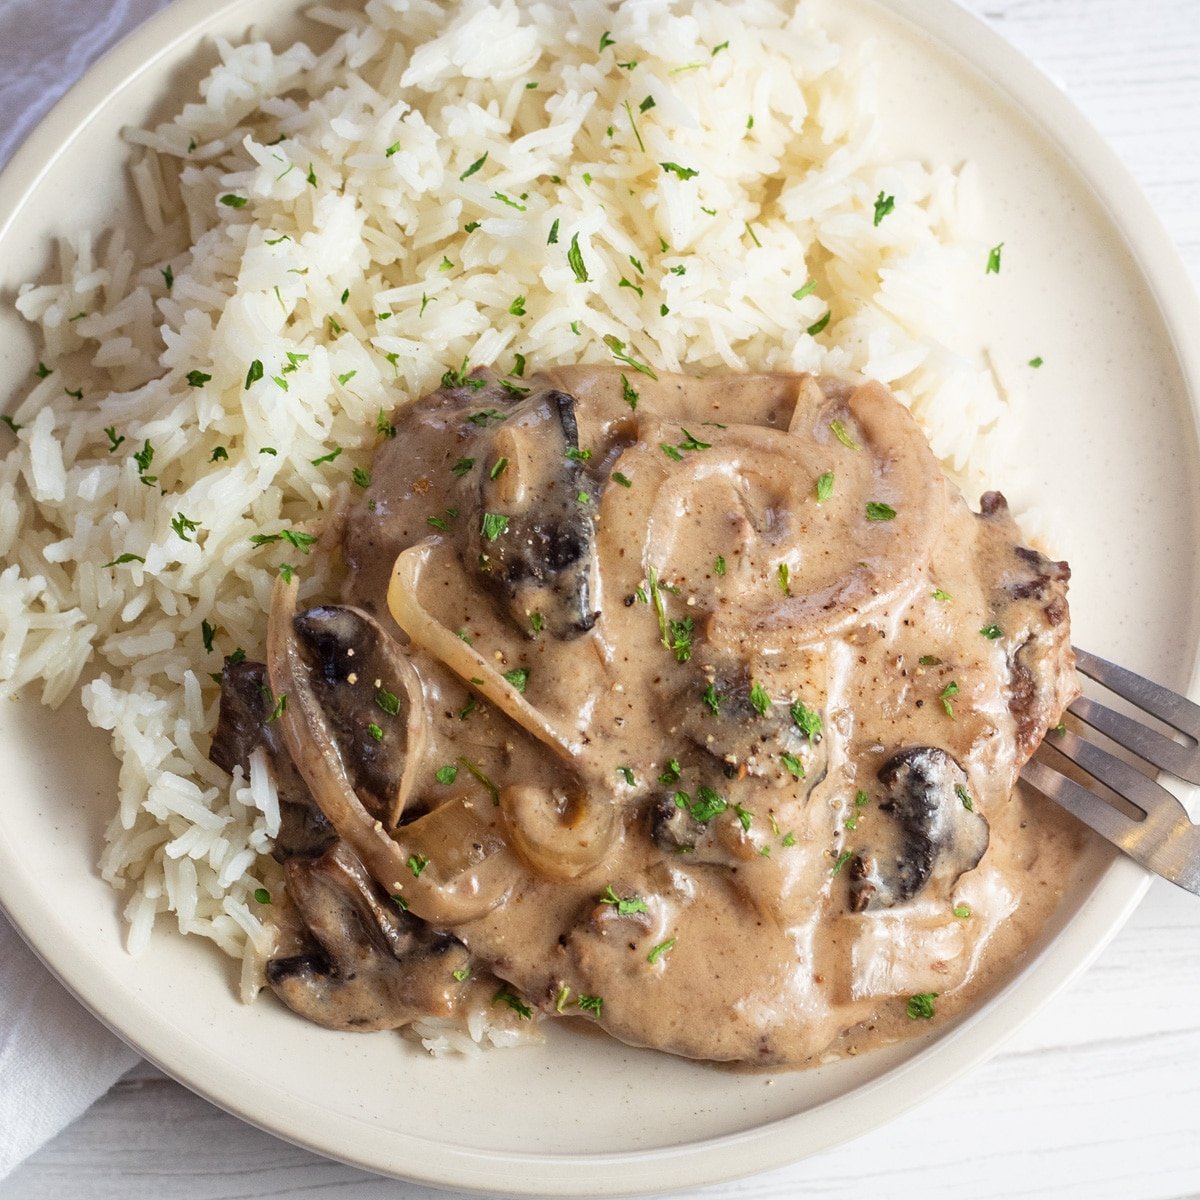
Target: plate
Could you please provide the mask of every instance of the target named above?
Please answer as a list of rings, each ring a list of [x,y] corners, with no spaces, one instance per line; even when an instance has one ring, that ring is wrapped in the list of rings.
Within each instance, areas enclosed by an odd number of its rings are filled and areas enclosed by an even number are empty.
[[[57,976],[104,1022],[179,1081],[255,1125],[326,1155],[405,1179],[489,1194],[602,1196],[699,1186],[783,1165],[880,1124],[989,1055],[1033,1012],[1088,965],[1130,914],[1148,883],[1139,869],[1096,848],[1082,862],[1053,921],[1000,994],[972,1015],[910,1043],[803,1073],[742,1074],[628,1049],[607,1039],[552,1029],[545,1046],[457,1061],[428,1059],[397,1038],[332,1034],[298,1021],[275,1005],[240,1006],[233,969],[205,944],[162,933],[136,961],[124,953],[117,900],[94,870],[116,783],[106,742],[71,704],[52,716],[29,697],[3,707],[0,730],[7,768],[5,819],[0,825],[0,904]],[[1034,402],[1021,453],[1074,565],[1073,615],[1077,640],[1196,697],[1200,596],[1193,550],[1200,532],[1199,355],[1193,346],[1200,309],[1166,235],[1125,170],[1055,86],[984,25],[948,0],[816,0],[838,39],[850,45],[872,36],[887,50],[875,59],[886,151],[954,164],[970,157],[980,166],[994,242],[1005,241],[1004,271],[971,299],[976,339],[1003,365],[1042,356],[1045,366],[1020,378]],[[74,228],[103,226],[132,201],[123,173],[119,128],[164,116],[194,86],[214,54],[205,36],[243,37],[252,23],[273,39],[305,29],[299,0],[182,0],[143,26],[88,74],[50,114],[0,177],[0,294],[48,269],[54,238]],[[26,379],[37,357],[30,334],[6,302],[0,309],[0,378]]]

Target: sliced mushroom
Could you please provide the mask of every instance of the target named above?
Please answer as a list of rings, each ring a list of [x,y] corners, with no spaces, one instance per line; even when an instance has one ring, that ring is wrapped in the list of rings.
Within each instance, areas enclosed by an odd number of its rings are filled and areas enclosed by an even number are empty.
[[[223,673],[218,722],[209,753],[210,760],[230,774],[238,767],[248,779],[251,753],[260,748],[265,751],[280,802],[280,830],[274,841],[273,855],[280,861],[295,856],[314,857],[326,851],[336,839],[335,831],[313,800],[306,784],[286,751],[278,723],[271,720],[271,706],[266,702],[270,692],[265,664],[249,661],[235,662],[226,657]]]
[[[463,987],[453,972],[465,972],[471,958],[461,941],[411,918],[381,892],[343,843],[314,859],[293,859],[285,864],[287,890],[317,945],[309,953],[268,961],[266,978],[274,991],[291,1009],[328,1028],[357,1031],[395,1028],[425,1015],[449,1016]]]
[[[405,655],[374,619],[359,609],[324,605],[296,615],[292,623],[303,657],[311,669],[309,684],[327,719],[328,728],[349,768],[354,789],[370,812],[393,828],[405,808],[416,772],[405,767],[420,760],[428,740],[428,719],[417,674]]]
[[[480,473],[478,510],[471,514],[464,561],[505,607],[519,630],[530,635],[530,614],[540,613],[544,630],[555,637],[571,639],[593,628],[598,615],[598,579],[595,567],[595,527],[588,480],[581,461],[574,397],[563,391],[552,389],[533,394],[511,410],[506,420],[493,431],[489,444],[476,450],[485,467]]]
[[[888,793],[878,810],[887,819],[874,823],[874,845],[856,852],[849,865],[851,908],[856,912],[891,908],[912,899],[932,882],[945,895],[961,875],[977,866],[988,846],[989,828],[986,819],[976,810],[965,772],[949,754],[937,747],[923,746],[903,749],[885,762],[877,774]]]

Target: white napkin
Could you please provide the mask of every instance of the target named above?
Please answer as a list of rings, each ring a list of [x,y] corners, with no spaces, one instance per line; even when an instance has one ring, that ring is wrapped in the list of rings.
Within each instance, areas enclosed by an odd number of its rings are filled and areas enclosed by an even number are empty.
[[[137,1055],[85,1011],[46,970],[0,914],[0,1178],[77,1117],[138,1061]],[[102,5],[93,0],[0,0],[0,165],[4,164],[38,119],[102,52],[165,4],[166,0],[110,0]]]

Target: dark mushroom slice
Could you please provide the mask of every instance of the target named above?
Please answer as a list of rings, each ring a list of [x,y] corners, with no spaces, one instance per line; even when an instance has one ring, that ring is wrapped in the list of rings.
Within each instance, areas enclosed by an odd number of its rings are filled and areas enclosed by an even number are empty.
[[[320,606],[295,615],[291,624],[304,663],[309,669],[309,685],[326,718],[327,727],[347,767],[356,792],[371,815],[393,825],[404,805],[401,789],[407,763],[421,748],[414,744],[413,731],[422,729],[423,713],[417,710],[421,692],[412,667],[396,642],[367,613],[349,606]]]
[[[668,858],[686,854],[686,861],[733,868],[754,858],[758,851],[738,821],[734,805],[715,789],[702,784],[695,792],[679,791],[661,796],[651,803],[649,810],[651,838]]]
[[[849,864],[851,911],[859,912],[887,909],[911,900],[932,882],[947,893],[961,875],[977,866],[988,846],[989,828],[985,818],[976,810],[965,772],[947,752],[937,747],[922,746],[903,749],[884,762],[877,775],[888,794],[878,807],[883,819],[873,823],[873,844],[856,852]]]
[[[523,634],[532,635],[531,616],[539,613],[541,627],[553,636],[568,640],[592,629],[597,618],[596,600],[594,504],[579,445],[574,397],[552,388],[532,395],[510,409],[506,420],[477,439],[475,454],[483,463],[478,486],[478,509],[471,513],[465,563],[499,601]]]
[[[269,960],[266,970],[268,983],[283,1002],[295,1012],[329,1029],[364,1031],[395,1028],[425,1016],[448,1016],[454,1011],[471,958],[465,946],[452,935],[432,929],[404,912],[375,886],[359,862],[341,842],[316,859],[293,859],[284,864],[288,893],[313,937],[314,948],[306,953]]]
[[[314,857],[325,852],[336,839],[336,832],[311,797],[309,790],[284,747],[278,723],[271,720],[273,705],[265,664],[251,661],[236,662],[226,657],[222,678],[218,722],[209,753],[209,760],[232,775],[236,766],[249,778],[249,758],[258,747],[264,750],[278,793],[280,808],[280,830],[274,841],[273,855],[281,862],[293,856]]]

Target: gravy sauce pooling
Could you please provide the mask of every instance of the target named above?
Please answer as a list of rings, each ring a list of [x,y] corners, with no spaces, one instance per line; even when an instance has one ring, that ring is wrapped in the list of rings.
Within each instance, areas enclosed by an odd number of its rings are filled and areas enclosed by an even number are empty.
[[[299,919],[293,946],[267,972],[279,996],[303,1014],[338,1028],[381,1028],[462,1011],[499,993],[513,1009],[593,1019],[621,1040],[699,1059],[799,1065],[830,1048],[901,1033],[909,996],[967,997],[1020,950],[1048,914],[1077,842],[1061,819],[1030,815],[1016,784],[1019,769],[1077,692],[1065,600],[1067,568],[1024,546],[1001,495],[989,492],[976,515],[943,476],[913,418],[884,388],[781,374],[697,379],[576,366],[503,381],[478,373],[401,410],[344,529],[345,603],[296,614],[294,585],[280,585],[270,625],[269,688],[288,699],[275,734],[250,701],[245,744],[235,748],[235,675],[228,672],[217,743],[231,765],[262,744],[274,763],[288,820],[278,845]]]

